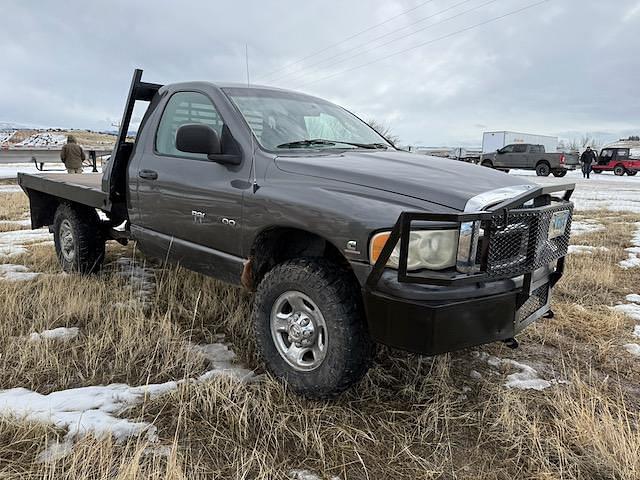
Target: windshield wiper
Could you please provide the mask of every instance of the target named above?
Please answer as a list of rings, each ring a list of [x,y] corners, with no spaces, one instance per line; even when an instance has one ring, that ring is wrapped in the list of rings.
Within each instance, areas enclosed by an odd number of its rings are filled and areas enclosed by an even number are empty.
[[[338,143],[366,149],[374,149],[387,148],[387,146],[381,143],[375,143],[367,144],[343,141],[339,140],[315,139],[303,139],[305,140],[294,141],[281,144],[275,148],[290,148],[321,145],[326,146],[334,146]]]

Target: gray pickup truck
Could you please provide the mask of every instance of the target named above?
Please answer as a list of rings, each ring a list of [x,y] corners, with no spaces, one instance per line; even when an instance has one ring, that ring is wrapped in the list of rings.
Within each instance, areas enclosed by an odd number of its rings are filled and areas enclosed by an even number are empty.
[[[576,155],[561,153],[546,153],[544,145],[522,144],[512,144],[499,149],[495,152],[482,154],[479,161],[482,166],[494,168],[501,170],[520,169],[535,170],[538,176],[547,176],[551,173],[557,177],[562,177],[566,175],[567,171],[578,168],[579,160]]]
[[[113,155],[103,174],[19,174],[18,181],[30,199],[32,229],[47,226],[54,234],[55,248],[63,270],[89,274],[100,270],[108,239],[124,243],[133,239],[144,253],[255,291],[252,323],[266,368],[302,395],[330,398],[361,379],[370,365],[376,342],[428,356],[500,340],[517,347],[514,335],[542,316],[550,317],[550,291],[562,275],[570,235],[573,185],[538,187],[525,180],[474,165],[400,151],[360,119],[334,104],[311,96],[273,88],[191,82],[163,86],[141,81],[142,70],[135,70]],[[135,142],[126,139],[135,101],[149,102]]]

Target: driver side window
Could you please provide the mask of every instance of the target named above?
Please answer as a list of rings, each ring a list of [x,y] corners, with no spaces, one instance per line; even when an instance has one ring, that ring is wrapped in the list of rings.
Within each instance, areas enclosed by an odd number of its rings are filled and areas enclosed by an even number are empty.
[[[514,145],[509,145],[502,148],[501,152],[504,153],[513,153],[514,151]]]
[[[524,144],[517,144],[519,145],[515,145],[513,150],[515,154],[516,153],[526,153],[527,151],[527,146]]]
[[[204,124],[209,126],[221,137],[223,121],[210,99],[201,93],[193,92],[177,92],[168,100],[159,124],[156,136],[156,150],[159,154],[179,157],[204,159],[208,157],[204,154],[197,154],[178,151],[176,147],[176,135],[179,127],[189,124]]]

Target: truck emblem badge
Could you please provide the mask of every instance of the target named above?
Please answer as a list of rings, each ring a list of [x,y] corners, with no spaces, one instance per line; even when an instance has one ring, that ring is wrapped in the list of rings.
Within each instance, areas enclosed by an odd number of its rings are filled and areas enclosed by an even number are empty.
[[[193,209],[191,213],[193,220],[194,224],[202,224],[204,219],[206,215],[206,213],[194,210]]]
[[[351,241],[347,241],[345,252],[350,253],[358,254],[360,253],[357,249],[357,242],[353,240],[349,240]]]

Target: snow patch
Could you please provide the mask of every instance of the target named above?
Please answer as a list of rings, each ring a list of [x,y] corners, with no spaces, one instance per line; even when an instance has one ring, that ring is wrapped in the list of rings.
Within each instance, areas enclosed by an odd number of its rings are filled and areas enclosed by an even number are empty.
[[[634,268],[640,266],[640,222],[635,222],[636,229],[632,238],[632,243],[633,247],[626,248],[625,250],[628,254],[628,258],[619,262],[619,266],[624,269]]]
[[[19,220],[0,220],[0,225],[9,225],[13,227],[20,227],[15,230],[17,230],[21,229],[23,227],[29,227],[30,229],[31,224],[31,220],[29,219],[23,219]]]
[[[592,233],[602,231],[606,229],[603,224],[596,220],[588,219],[583,220],[577,220],[572,222],[571,227],[571,234],[574,236],[588,233]]]
[[[636,325],[634,328],[633,335],[634,336],[637,338],[640,338],[640,325]]]
[[[630,294],[625,297],[625,298],[627,301],[635,303],[640,303],[640,295],[636,294]]]
[[[44,340],[54,340],[67,341],[73,339],[77,337],[79,333],[79,327],[60,327],[53,329],[44,331],[39,333],[35,332],[31,333],[29,337],[29,342],[38,342]]]
[[[309,470],[305,469],[293,469],[288,472],[288,476],[290,480],[322,480],[322,477],[315,473]],[[340,480],[340,478],[336,476],[332,476],[329,480]]]
[[[155,290],[155,277],[152,269],[142,266],[133,259],[127,257],[123,257],[118,259],[116,263],[119,271],[115,274],[127,280],[132,291],[136,296],[138,301],[145,307],[150,301],[150,298],[153,294]],[[135,307],[135,304],[123,304],[117,306]]]
[[[65,135],[49,133],[48,131],[43,133],[39,133],[32,135],[24,140],[20,142],[15,144],[15,147],[58,147],[64,145],[66,142],[66,137]]]
[[[640,357],[640,344],[629,343],[624,345],[625,350],[632,355]]]
[[[477,352],[473,355],[485,362],[495,369],[510,368],[514,368],[520,371],[507,375],[504,386],[510,389],[517,389],[526,390],[531,389],[541,391],[553,385],[569,383],[567,381],[561,380],[546,380],[541,378],[536,370],[530,366],[511,359],[504,359],[482,352]]]
[[[192,348],[203,354],[209,362],[210,370],[196,379],[188,379],[134,387],[124,384],[82,387],[59,391],[45,395],[23,388],[0,390],[0,415],[13,417],[27,421],[46,423],[68,431],[61,442],[52,444],[38,456],[41,462],[53,461],[70,453],[76,439],[86,435],[92,435],[98,438],[113,436],[118,443],[130,437],[144,435],[149,442],[157,442],[156,428],[150,423],[138,422],[117,416],[125,410],[141,402],[146,398],[155,398],[175,390],[183,383],[200,383],[220,375],[227,375],[240,381],[252,381],[257,378],[252,371],[233,363],[236,354],[227,346],[220,343],[209,345],[193,345]],[[71,329],[56,329],[36,334],[40,337],[61,339],[70,334]]]
[[[3,130],[5,131],[0,131],[0,144],[5,143],[7,143],[13,136],[16,132],[16,130],[8,130],[10,131]]]
[[[584,245],[570,245],[568,248],[568,254],[586,254],[591,255],[595,252],[608,252],[609,249],[605,247],[599,247]]]
[[[20,230],[4,232],[0,233],[0,258],[12,258],[27,253],[27,246],[38,245],[47,245],[53,243],[52,236],[47,229],[39,229],[37,230]]]
[[[640,305],[632,304],[621,304],[613,307],[612,308],[617,311],[621,312],[627,315],[633,319],[640,321]]]
[[[23,191],[21,187],[17,185],[0,185],[0,193],[23,193]]]
[[[38,272],[32,272],[26,267],[22,265],[6,264],[0,264],[0,279],[13,282],[20,281],[28,281],[36,278],[41,274]]]

